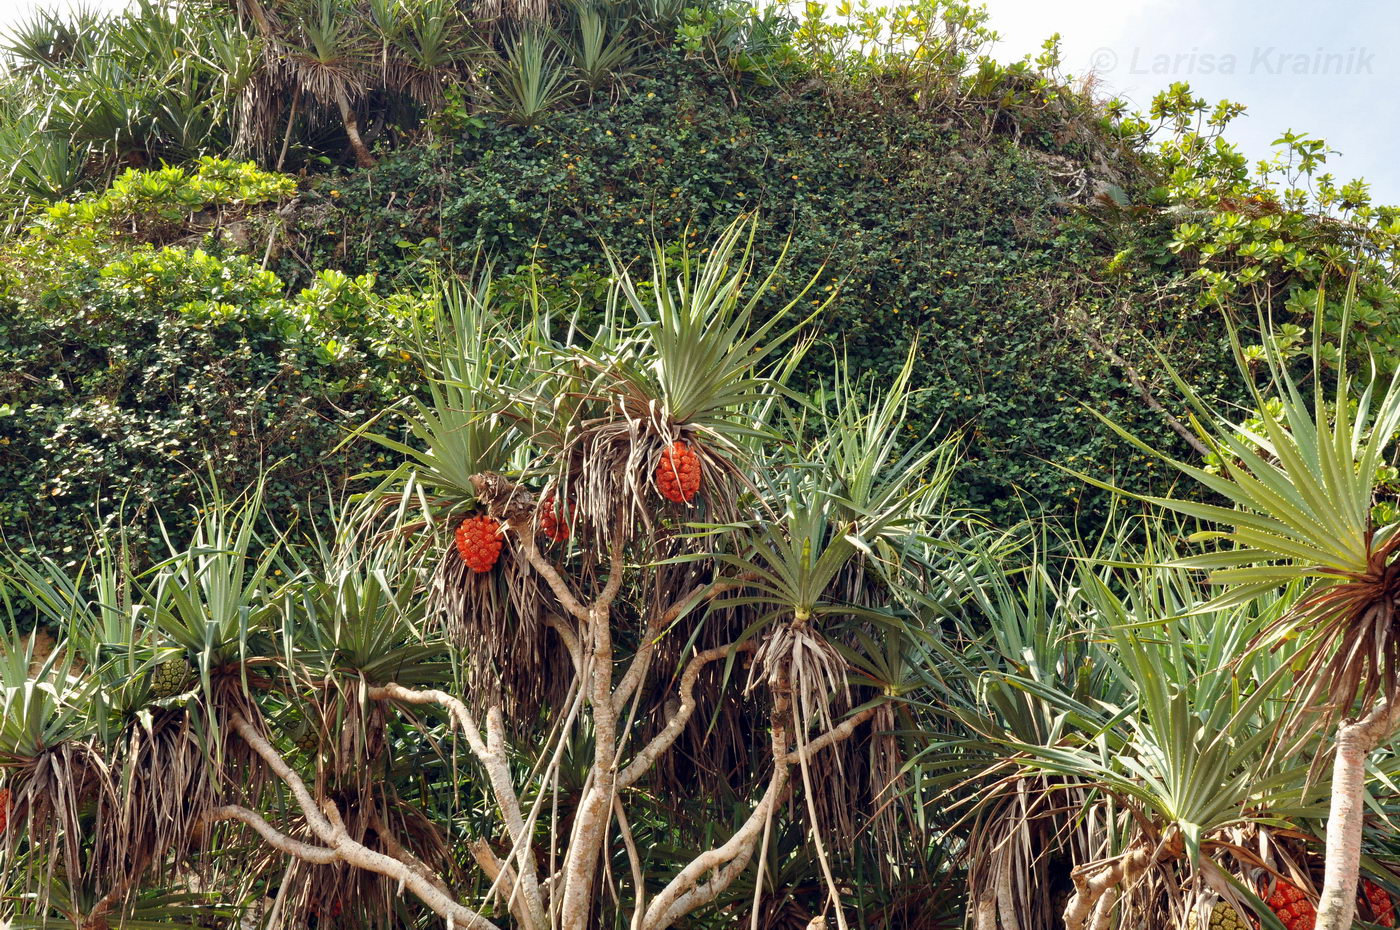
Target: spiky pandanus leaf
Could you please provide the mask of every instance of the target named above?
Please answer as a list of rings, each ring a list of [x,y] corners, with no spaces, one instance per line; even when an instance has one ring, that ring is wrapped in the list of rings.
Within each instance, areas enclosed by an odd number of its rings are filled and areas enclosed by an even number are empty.
[[[540,357],[550,343],[548,313],[542,312],[529,324],[514,329],[494,313],[491,278],[485,273],[466,283],[439,283],[435,325],[419,334],[419,359],[429,376],[427,400],[410,398],[403,420],[415,442],[405,443],[385,433],[365,432],[369,439],[405,456],[406,465],[385,475],[374,495],[389,519],[366,521],[378,531],[393,536],[431,526],[423,544],[434,547],[426,623],[463,649],[474,699],[504,698],[518,720],[562,685],[563,677],[547,673],[550,660],[558,659],[558,643],[544,635],[539,585],[508,534],[475,534],[471,553],[479,571],[467,565],[454,537],[465,521],[499,520],[482,501],[474,479],[484,474],[524,471],[526,443],[540,426],[520,411],[529,408],[531,394],[551,367]],[[490,540],[496,559],[477,561],[474,553]],[[423,522],[413,520],[415,509]]]
[[[211,672],[248,656],[250,639],[267,631],[274,611],[265,595],[281,539],[258,539],[257,530],[262,514],[261,487],[240,499],[227,500],[216,490],[202,508],[189,545],[183,545],[161,527],[170,555],[152,570],[147,593],[149,614],[158,633],[192,658],[204,688],[208,692]]]
[[[1115,542],[1107,551],[1069,550],[1080,569],[1067,582],[1054,581],[1032,560],[1027,568],[999,553],[994,569],[1009,576],[977,601],[983,608],[968,618],[966,637],[937,647],[940,692],[968,734],[935,741],[931,757],[946,779],[964,782],[971,759],[986,766],[970,805],[973,898],[1015,910],[1037,928],[1055,927],[1061,916],[1045,914],[1014,885],[997,888],[998,867],[1041,875],[1049,863],[1092,870],[1094,862],[1131,860],[1133,880],[1118,888],[1116,920],[1149,924],[1179,919],[1196,905],[1195,889],[1205,887],[1240,910],[1261,908],[1246,881],[1257,861],[1239,850],[1256,847],[1276,850],[1326,809],[1327,784],[1309,782],[1310,742],[1281,753],[1273,743],[1289,690],[1288,670],[1298,655],[1287,648],[1274,655],[1251,648],[1252,640],[1291,608],[1299,592],[1199,612],[1198,581],[1188,569],[1140,567],[1172,559],[1174,552],[1154,533],[1146,553]],[[1074,895],[1066,906],[1095,905],[1098,898]],[[1011,863],[996,863],[998,850],[1013,850]],[[968,695],[961,680],[978,683]]]
[[[749,687],[791,676],[800,728],[832,725],[838,708],[887,701],[908,683],[900,662],[883,649],[919,648],[904,636],[901,606],[916,602],[911,590],[938,558],[925,540],[942,517],[939,476],[923,485],[927,472],[917,475],[881,468],[890,464],[927,463],[946,453],[917,449],[908,459],[884,458],[893,448],[878,427],[870,429],[856,407],[865,399],[897,418],[905,383],[899,382],[870,397],[863,386],[843,394],[846,427],[861,428],[858,437],[831,455],[819,410],[807,414],[817,425],[806,431],[795,415],[791,446],[755,460],[755,472],[762,476],[744,523],[697,526],[693,546],[670,558],[682,566],[718,560],[727,576],[744,578],[743,591],[721,601],[743,620],[729,631],[743,642],[753,638],[759,643],[746,677]],[[845,849],[855,834],[865,850],[869,835],[849,820],[856,797],[881,797],[900,768],[897,740],[882,734],[856,740],[812,763],[810,777],[818,830],[833,839],[831,849]],[[880,743],[883,779],[878,785],[868,781],[866,759],[874,740]],[[901,841],[888,817],[878,841],[888,851]],[[853,666],[879,671],[882,679],[857,677],[863,688],[849,688]],[[874,719],[891,725],[896,720],[893,709]],[[878,803],[892,814],[896,805]]]
[[[7,866],[28,880],[42,879],[56,869],[81,875],[87,866],[83,854],[87,836],[84,813],[113,791],[112,779],[95,745],[95,709],[100,707],[93,681],[75,674],[74,653],[61,640],[45,658],[34,654],[34,637],[21,636],[12,625],[0,633],[0,762],[6,769],[8,835],[0,837],[6,844],[26,836],[30,854]],[[5,591],[7,606],[13,608],[9,590]]]
[[[1345,930],[1354,912],[1366,784],[1365,757],[1393,732],[1400,717],[1400,641],[1393,632],[1400,615],[1400,525],[1395,508],[1377,509],[1383,489],[1378,472],[1393,453],[1400,424],[1400,373],[1383,377],[1373,363],[1367,376],[1354,382],[1346,339],[1355,292],[1348,290],[1336,359],[1322,348],[1320,326],[1314,328],[1311,361],[1312,391],[1305,391],[1261,319],[1268,386],[1260,390],[1233,328],[1231,338],[1241,372],[1254,400],[1259,427],[1234,423],[1209,407],[1168,365],[1167,369],[1196,412],[1193,425],[1202,443],[1220,457],[1219,474],[1172,458],[1116,427],[1119,432],[1229,503],[1229,507],[1177,498],[1140,498],[1221,528],[1197,534],[1197,540],[1224,544],[1177,564],[1208,571],[1210,580],[1225,589],[1212,603],[1239,603],[1295,581],[1308,585],[1304,598],[1259,640],[1274,646],[1296,635],[1308,652],[1298,680],[1302,716],[1296,727],[1317,726],[1317,708],[1340,724],[1331,757],[1334,790],[1327,820],[1327,865],[1317,916],[1325,930]],[[1347,721],[1358,701],[1366,710],[1357,721]]]
[[[31,620],[64,632],[66,647],[91,675],[100,677],[101,684],[92,697],[103,704],[107,713],[97,714],[97,730],[106,737],[115,721],[143,706],[148,696],[143,687],[154,649],[136,598],[138,579],[132,570],[120,534],[114,539],[104,534],[97,539],[94,556],[71,571],[46,558],[32,564],[14,559],[0,569],[0,583],[6,590],[12,610],[19,609]]]
[[[368,439],[404,456],[414,480],[413,488],[427,496],[433,508],[452,512],[463,511],[476,497],[471,477],[483,471],[501,471],[510,463],[523,436],[503,414],[504,399],[522,388],[531,376],[530,348],[520,344],[521,333],[511,331],[495,313],[493,287],[488,273],[467,282],[441,282],[435,295],[434,323],[419,330],[417,359],[425,370],[427,398],[409,397],[400,416],[414,442],[405,444],[391,435],[366,428],[359,431]],[[376,495],[395,503],[406,493],[401,475],[390,472]]]
[[[586,524],[610,530],[620,506],[625,506],[629,521],[651,525],[650,512],[661,487],[667,450],[680,440],[696,457],[681,456],[674,464],[694,464],[689,482],[702,475],[711,492],[705,501],[712,517],[729,518],[739,492],[749,487],[745,466],[753,440],[772,433],[766,426],[783,396],[782,382],[801,356],[801,348],[790,341],[801,325],[780,331],[779,324],[809,290],[814,281],[762,322],[757,318],[761,300],[781,266],[781,258],[766,272],[756,269],[753,244],[757,221],[740,219],[723,232],[703,251],[683,239],[677,258],[658,241],[652,249],[648,286],[640,286],[617,256],[609,254],[613,280],[604,322],[587,342],[560,349],[558,368],[573,383],[561,393],[584,399],[583,413],[568,429],[558,430],[558,478]],[[693,498],[693,493],[682,493],[680,467],[672,469],[679,499]]]
[[[347,672],[372,683],[396,681],[409,686],[441,681],[449,671],[445,644],[425,627],[425,607],[421,593],[424,570],[415,563],[410,541],[394,537],[367,548],[357,534],[346,530],[338,539],[316,538],[314,546],[293,550],[286,566],[288,579],[276,594],[281,603],[283,652],[290,663],[317,677]]]
[[[505,50],[493,62],[493,79],[490,86],[492,107],[502,120],[522,126],[534,126],[544,121],[559,102],[568,97],[574,87],[563,61],[562,49],[548,33],[535,26],[527,26],[506,42]]]
[[[1264,339],[1268,390],[1258,388],[1233,329],[1230,336],[1256,407],[1259,428],[1233,422],[1209,407],[1174,371],[1176,383],[1195,410],[1194,425],[1200,440],[1220,456],[1219,474],[1171,457],[1115,426],[1122,435],[1229,503],[1230,507],[1179,498],[1131,495],[1222,529],[1199,532],[1195,541],[1225,543],[1203,554],[1176,560],[1183,567],[1207,570],[1210,582],[1224,589],[1211,604],[1241,603],[1303,578],[1309,590],[1293,611],[1269,632],[1272,642],[1299,630],[1311,648],[1302,680],[1305,703],[1320,703],[1344,714],[1358,695],[1367,704],[1379,693],[1393,698],[1400,687],[1400,639],[1391,634],[1400,592],[1400,568],[1392,560],[1400,544],[1400,521],[1375,526],[1372,511],[1382,490],[1378,469],[1388,461],[1400,428],[1400,376],[1383,377],[1375,370],[1358,384],[1344,363],[1329,371],[1315,334],[1311,391],[1307,393],[1269,338]]]

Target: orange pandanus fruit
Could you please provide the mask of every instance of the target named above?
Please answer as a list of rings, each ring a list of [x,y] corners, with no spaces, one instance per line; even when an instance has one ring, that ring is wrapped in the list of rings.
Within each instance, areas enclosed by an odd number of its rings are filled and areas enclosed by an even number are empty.
[[[1361,882],[1361,890],[1365,900],[1369,906],[1372,917],[1372,922],[1381,927],[1394,928],[1396,924],[1396,915],[1392,898],[1386,891],[1373,881],[1363,878]]]
[[[1265,899],[1269,907],[1287,930],[1313,930],[1316,918],[1316,909],[1302,889],[1284,879],[1278,879],[1273,891]]]
[[[668,445],[662,452],[655,474],[658,490],[668,500],[678,503],[690,503],[698,493],[701,482],[701,464],[699,458],[685,441],[678,440]]]
[[[541,534],[554,542],[562,542],[568,539],[570,534],[570,527],[554,492],[551,491],[545,495],[540,505],[539,526]]]
[[[464,563],[474,572],[481,573],[490,571],[495,565],[499,557],[503,544],[500,522],[491,516],[482,514],[466,518],[457,528],[455,536],[456,548]]]

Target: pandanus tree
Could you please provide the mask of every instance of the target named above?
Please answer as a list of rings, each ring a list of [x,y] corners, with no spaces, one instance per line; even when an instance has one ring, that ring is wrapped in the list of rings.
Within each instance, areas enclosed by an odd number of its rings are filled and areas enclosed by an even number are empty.
[[[949,450],[899,442],[860,413],[865,387],[845,381],[813,402],[783,385],[800,355],[808,287],[757,318],[780,278],[753,267],[752,224],[738,223],[705,248],[657,246],[643,281],[614,259],[610,301],[596,320],[557,319],[537,300],[527,322],[496,313],[486,279],[450,288],[422,338],[423,391],[364,430],[404,460],[324,533],[252,532],[255,509],[211,506],[194,541],[173,541],[170,561],[95,587],[52,566],[37,574],[17,566],[6,577],[7,604],[70,630],[69,615],[95,616],[81,668],[77,636],[59,644],[68,666],[38,669],[63,687],[35,686],[30,668],[8,670],[0,760],[14,798],[7,852],[30,863],[33,885],[57,874],[82,877],[114,918],[136,904],[142,889],[197,886],[232,897],[265,895],[282,920],[318,916],[318,926],[391,926],[432,913],[459,927],[581,928],[613,924],[662,930],[709,906],[747,915],[766,886],[738,881],[779,835],[813,842],[833,922],[844,927],[843,897],[818,820],[855,802],[824,764],[853,740],[879,747],[890,779],[902,770],[888,708],[910,676],[898,645],[924,588],[939,576]],[[711,811],[707,828],[694,835],[670,824],[673,811]],[[876,405],[875,420],[898,415],[900,397]],[[45,914],[54,895],[23,898]]]
[[[1400,640],[1397,636],[1400,572],[1394,556],[1400,543],[1400,523],[1384,476],[1400,425],[1400,376],[1382,377],[1374,367],[1359,381],[1351,373],[1344,320],[1340,347],[1328,352],[1315,329],[1307,383],[1266,332],[1262,348],[1248,354],[1262,366],[1264,384],[1232,331],[1232,343],[1256,410],[1251,422],[1235,422],[1210,407],[1179,377],[1175,381],[1194,409],[1193,424],[1200,441],[1219,458],[1216,469],[1181,461],[1127,436],[1147,451],[1160,456],[1222,503],[1171,497],[1143,498],[1212,527],[1195,538],[1212,546],[1208,552],[1176,560],[1177,566],[1209,572],[1209,581],[1221,589],[1207,607],[1237,604],[1297,582],[1307,586],[1296,606],[1258,636],[1256,646],[1270,649],[1293,637],[1303,642],[1305,659],[1296,680],[1297,719],[1285,731],[1295,740],[1300,730],[1335,721],[1330,808],[1326,823],[1325,879],[1317,906],[1317,930],[1347,930],[1355,912],[1366,798],[1367,757],[1400,727]]]
[[[937,641],[928,666],[933,714],[951,721],[942,734],[929,727],[929,746],[918,761],[932,783],[949,785],[958,835],[965,835],[970,925],[980,930],[1093,930],[1121,926],[1216,928],[1254,915],[1267,930],[1280,928],[1260,893],[1270,887],[1310,887],[1309,824],[1322,813],[1326,779],[1308,781],[1310,752],[1276,754],[1273,739],[1288,692],[1287,671],[1297,657],[1292,647],[1278,655],[1251,649],[1251,640],[1295,603],[1296,591],[1197,613],[1199,585],[1189,570],[1151,565],[1162,554],[1160,530],[1147,531],[1155,546],[1145,554],[1117,543],[1092,550],[1068,541],[1049,548],[1043,534],[1024,553],[1000,547],[984,554],[994,564],[977,575],[955,636]],[[1144,530],[1124,525],[1109,533],[1129,540]]]

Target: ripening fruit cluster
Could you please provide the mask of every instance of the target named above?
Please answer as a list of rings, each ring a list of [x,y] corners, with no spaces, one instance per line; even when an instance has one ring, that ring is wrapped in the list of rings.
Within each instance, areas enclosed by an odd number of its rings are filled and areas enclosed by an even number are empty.
[[[4,834],[8,827],[11,803],[11,793],[9,788],[0,788],[0,835]]]
[[[160,699],[170,698],[180,693],[181,689],[191,672],[191,668],[184,656],[175,656],[162,662],[152,671],[150,679],[150,691],[153,698]]]
[[[1396,924],[1396,915],[1393,902],[1389,894],[1382,888],[1374,882],[1368,879],[1362,879],[1361,885],[1362,891],[1373,915],[1372,922],[1381,927],[1394,928]]]
[[[1287,930],[1313,930],[1316,919],[1316,909],[1303,891],[1292,883],[1279,879],[1272,893],[1266,899],[1266,903]]]
[[[1235,908],[1223,901],[1217,901],[1210,912],[1208,923],[1208,930],[1245,930],[1245,923]],[[1193,910],[1188,914],[1187,925],[1188,930],[1197,930],[1199,923],[1197,911]]]
[[[698,493],[701,482],[701,464],[699,458],[685,441],[678,440],[668,445],[662,452],[655,474],[656,483],[659,491],[666,499],[676,503],[690,503]]]
[[[568,539],[570,532],[570,527],[563,514],[554,492],[549,492],[543,499],[540,506],[539,525],[541,534],[554,542],[562,542]]]
[[[500,522],[489,515],[481,514],[464,519],[457,529],[455,535],[455,542],[457,550],[464,563],[473,571],[479,573],[489,572],[495,565],[499,557],[503,544]]]

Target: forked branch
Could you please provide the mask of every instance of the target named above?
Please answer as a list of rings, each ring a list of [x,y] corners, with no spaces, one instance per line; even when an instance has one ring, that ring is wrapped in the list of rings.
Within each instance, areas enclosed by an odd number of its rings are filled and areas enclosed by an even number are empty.
[[[775,768],[763,797],[737,831],[724,844],[701,853],[677,874],[646,908],[642,930],[664,930],[692,911],[714,900],[747,867],[765,822],[779,803],[788,785],[788,766],[780,763]],[[707,881],[702,881],[709,872],[715,872]]]
[[[397,881],[437,914],[455,925],[472,930],[500,930],[491,921],[456,901],[403,862],[364,846],[353,839],[345,830],[332,804],[318,806],[302,779],[252,724],[240,714],[235,714],[230,722],[235,731],[289,788],[312,832],[335,853],[338,859],[356,867],[380,874]]]
[[[462,731],[472,751],[485,770],[513,847],[512,857],[519,865],[519,889],[534,926],[542,930],[549,925],[539,885],[537,866],[530,837],[512,779],[505,745],[504,724],[498,709],[492,708],[487,715],[487,729],[485,741],[466,703],[448,693],[435,689],[413,690],[391,682],[368,689],[368,696],[375,700],[392,700],[415,705],[435,704],[446,709]]]
[[[772,714],[774,770],[765,793],[743,824],[724,844],[702,853],[678,873],[647,907],[642,930],[663,930],[695,910],[715,900],[747,867],[766,822],[786,794],[791,766],[812,758],[816,752],[849,738],[861,723],[873,716],[877,708],[869,707],[805,743],[800,750],[790,750],[789,724],[791,713],[790,684],[785,674],[775,682],[774,707]],[[718,657],[708,653],[727,652],[728,646],[697,655],[686,671],[695,674],[705,663],[698,660],[714,661]]]
[[[743,587],[747,581],[746,577],[697,586],[676,601],[665,611],[655,617],[647,626],[642,642],[616,690],[616,699],[619,705],[625,704],[647,675],[660,635],[682,616],[702,603]]]

